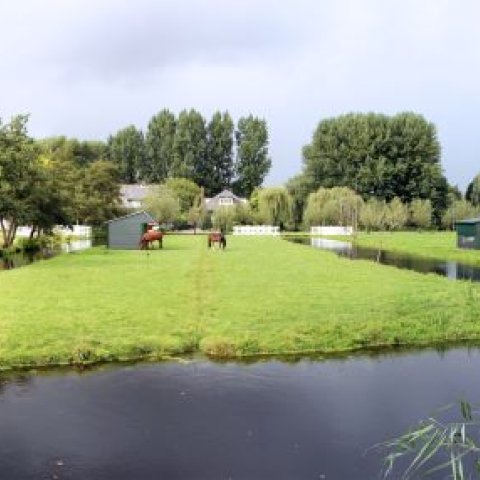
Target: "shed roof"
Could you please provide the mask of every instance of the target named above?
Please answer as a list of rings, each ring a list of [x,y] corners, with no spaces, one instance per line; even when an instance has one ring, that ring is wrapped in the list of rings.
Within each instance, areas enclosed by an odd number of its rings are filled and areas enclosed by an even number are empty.
[[[144,210],[139,211],[135,212],[119,217],[115,218],[105,222],[106,224],[110,223],[125,219],[126,218],[139,215],[144,215],[148,217],[149,217],[149,221],[153,222],[158,223],[155,218],[150,215],[149,213]]]
[[[456,224],[475,224],[480,223],[480,217],[476,218],[474,218],[459,220],[454,223]]]

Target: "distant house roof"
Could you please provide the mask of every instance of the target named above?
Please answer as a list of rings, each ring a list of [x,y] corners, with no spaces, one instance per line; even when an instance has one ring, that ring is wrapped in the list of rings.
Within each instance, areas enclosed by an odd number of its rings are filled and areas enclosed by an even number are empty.
[[[147,221],[151,222],[158,223],[154,217],[144,210],[140,210],[142,211],[137,211],[126,215],[109,220],[109,221],[105,222],[106,224],[119,221],[128,218],[135,216],[140,216],[138,215],[144,216]]]
[[[131,207],[138,208],[147,195],[151,192],[153,185],[137,184],[123,184],[120,188],[120,195],[122,202],[123,206],[127,207]]]
[[[229,190],[225,189],[215,196],[211,198],[205,198],[205,205],[207,210],[213,211],[217,209],[222,206],[229,206],[242,203],[246,203],[248,201],[244,198],[238,197]]]

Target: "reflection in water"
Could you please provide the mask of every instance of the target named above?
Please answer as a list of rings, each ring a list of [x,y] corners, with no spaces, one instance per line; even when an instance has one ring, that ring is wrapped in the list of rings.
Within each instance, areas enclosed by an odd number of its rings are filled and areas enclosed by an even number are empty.
[[[312,361],[304,359],[293,365],[274,360],[247,365],[232,362],[220,364],[199,360],[111,368],[83,375],[74,372],[9,380],[4,383],[0,396],[0,469],[2,479],[67,478],[71,480],[198,479],[376,479],[382,464],[382,452],[369,450],[373,445],[398,435],[439,408],[461,397],[476,401],[480,396],[480,383],[474,381],[480,368],[480,350],[454,349],[440,355],[431,350],[410,354],[351,357],[340,360]],[[445,472],[429,477],[436,480],[445,477]]]
[[[434,273],[455,280],[469,280],[477,282],[480,281],[480,268],[472,265],[464,264],[454,261],[445,261],[417,256],[385,250],[359,246],[349,242],[323,238],[292,238],[288,241],[309,245],[313,247],[331,251],[336,253],[340,256],[352,259],[364,259],[387,265],[394,266],[403,269],[407,269],[422,273]]]
[[[27,265],[37,261],[51,258],[62,253],[72,253],[92,247],[92,239],[83,239],[68,241],[55,248],[44,248],[39,251],[33,252],[23,252],[11,254],[0,254],[0,270],[7,270]]]

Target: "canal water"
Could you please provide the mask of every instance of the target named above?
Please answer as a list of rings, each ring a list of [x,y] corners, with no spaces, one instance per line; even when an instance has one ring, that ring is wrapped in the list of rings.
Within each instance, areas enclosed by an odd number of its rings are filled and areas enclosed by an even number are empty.
[[[453,280],[469,280],[477,282],[480,281],[480,267],[461,263],[454,261],[447,261],[417,256],[380,249],[359,246],[346,241],[341,241],[323,238],[288,238],[287,240],[325,250],[331,251],[340,256],[348,258],[353,260],[358,259],[370,260],[385,265],[395,266],[399,268],[411,270],[422,273],[433,273],[444,276]]]
[[[80,239],[63,243],[55,248],[46,248],[33,252],[24,252],[0,255],[0,270],[7,270],[27,265],[37,261],[51,258],[62,253],[72,253],[92,247],[92,239]]]
[[[0,478],[9,480],[50,479],[88,480],[227,479],[237,480],[302,479],[371,480],[379,477],[384,452],[369,447],[399,434],[445,405],[463,398],[476,402],[480,397],[480,350],[464,348],[441,352],[431,350],[404,354],[387,354],[324,360],[300,360],[290,363],[272,360],[248,364],[211,362],[206,360],[110,367],[86,373],[68,372],[37,375],[26,374],[2,380],[0,392]],[[446,471],[428,478],[446,478]]]

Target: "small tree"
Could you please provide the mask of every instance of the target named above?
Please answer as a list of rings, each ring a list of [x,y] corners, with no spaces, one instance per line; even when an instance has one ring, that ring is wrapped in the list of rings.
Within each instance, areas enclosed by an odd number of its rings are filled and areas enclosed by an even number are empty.
[[[248,203],[240,203],[234,206],[234,222],[241,225],[249,225],[257,223],[257,218],[255,214]]]
[[[385,223],[386,205],[385,201],[376,199],[377,198],[371,198],[363,205],[360,214],[360,218],[359,218],[361,226],[367,230],[367,232],[371,230],[381,230],[385,228]]]
[[[109,161],[99,160],[88,165],[85,169],[81,169],[79,173],[78,187],[76,191],[76,213],[79,220],[88,224],[95,225],[99,225],[115,216],[119,210],[120,204],[120,186],[118,182],[118,170],[116,165]]]
[[[260,189],[258,195],[258,209],[262,216],[266,218],[267,223],[276,226],[283,226],[291,220],[291,198],[285,187],[274,187],[272,188],[268,188]]]
[[[233,226],[235,212],[233,208],[229,207],[221,207],[216,210],[212,216],[213,227],[219,230],[226,232],[231,231]]]
[[[187,214],[198,198],[201,192],[200,187],[196,183],[189,179],[185,178],[176,178],[172,177],[167,179],[164,183],[165,186],[177,196],[180,203],[180,209],[182,214]],[[202,197],[203,199],[203,192]]]
[[[330,189],[321,188],[316,192],[310,194],[307,201],[307,205],[304,215],[304,220],[307,225],[320,225],[324,224],[337,225],[351,225],[355,226],[363,201],[353,190],[345,187],[335,187]]]
[[[475,217],[478,213],[478,209],[474,207],[471,203],[465,200],[455,200],[451,202],[449,207],[444,214],[442,218],[442,223],[443,227],[449,229],[453,229],[456,221],[467,218]]]
[[[430,228],[432,221],[432,208],[431,201],[427,200],[415,199],[410,204],[410,216],[409,223],[413,226],[419,228]]]
[[[177,220],[180,214],[180,203],[178,198],[175,193],[163,185],[160,185],[151,191],[144,200],[144,208],[152,215],[156,218],[159,223],[172,223]]]
[[[387,204],[385,215],[385,222],[388,229],[392,230],[396,230],[400,229],[406,225],[408,218],[408,210],[405,204],[403,204],[399,198],[395,197],[391,202]]]
[[[192,205],[189,210],[188,215],[188,219],[189,223],[193,226],[194,230],[195,235],[197,227],[202,225],[205,218],[207,212],[206,212],[204,196],[204,191],[201,187],[200,191],[195,198]]]

